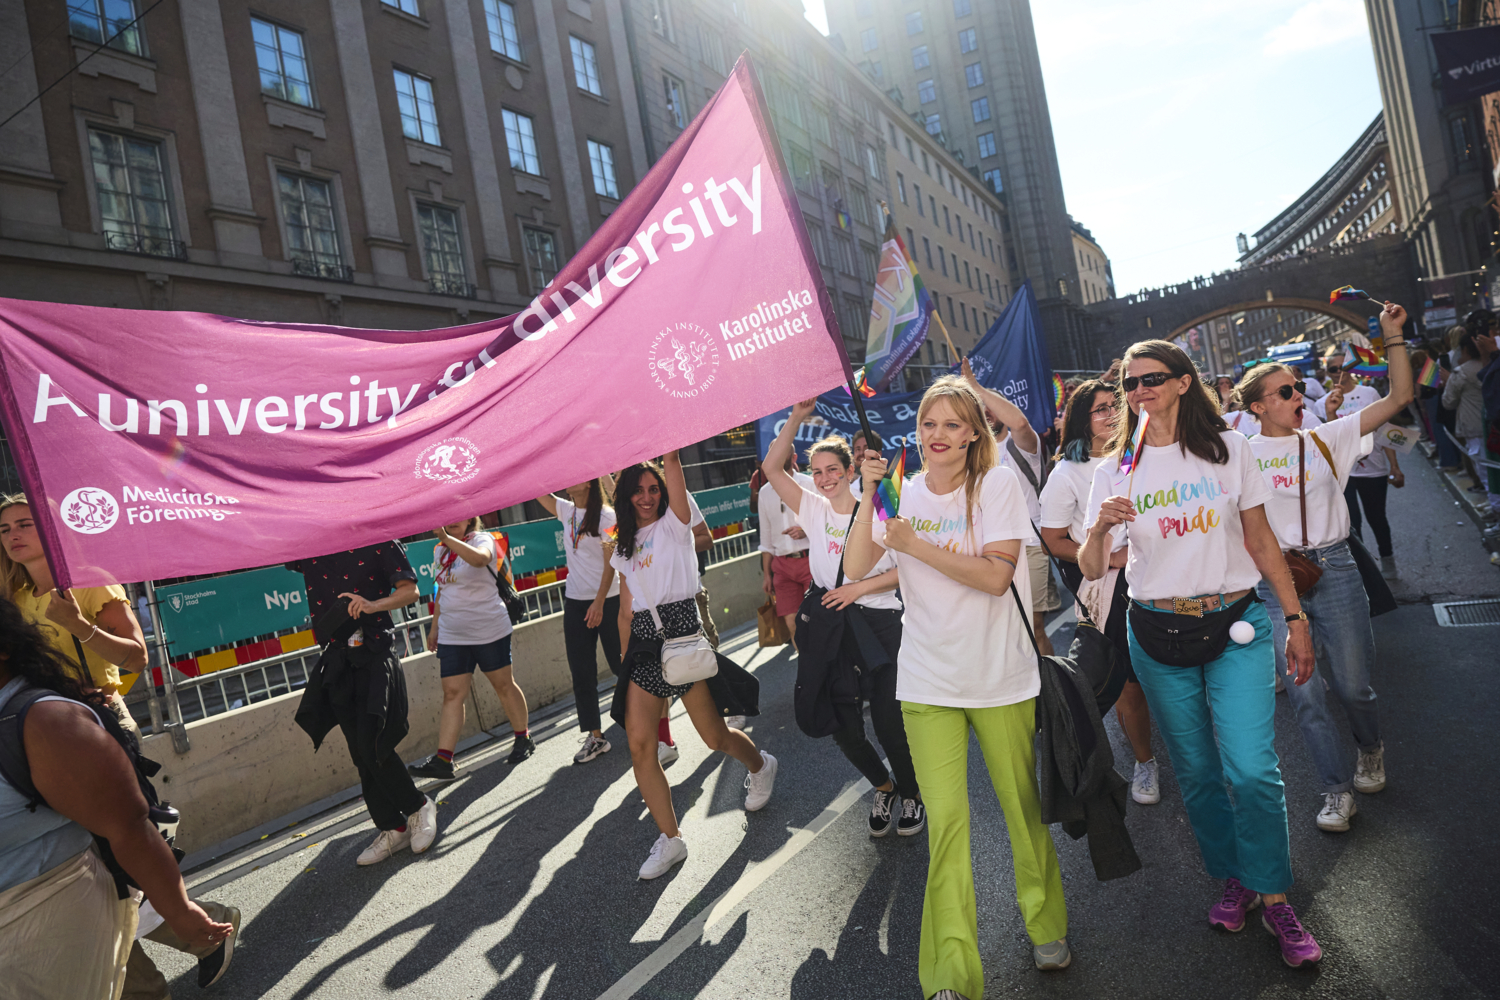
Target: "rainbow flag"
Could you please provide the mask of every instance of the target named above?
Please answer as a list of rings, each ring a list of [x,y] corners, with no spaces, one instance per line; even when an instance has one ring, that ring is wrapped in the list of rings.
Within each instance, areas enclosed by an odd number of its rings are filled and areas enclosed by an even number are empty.
[[[1066,388],[1062,377],[1055,372],[1052,376],[1052,381],[1054,393],[1054,401],[1056,411],[1061,412],[1066,398]]]
[[[1425,362],[1416,380],[1416,385],[1431,387],[1436,387],[1438,383],[1438,363],[1430,356]]]
[[[1149,412],[1143,409],[1140,413],[1137,427],[1134,434],[1124,450],[1119,463],[1119,472],[1122,478],[1117,482],[1123,482],[1127,476],[1133,479],[1133,473],[1138,462],[1139,452],[1149,420]]]
[[[876,390],[868,384],[866,379],[865,368],[863,366],[854,372],[854,384],[863,397],[869,398],[876,395]],[[847,385],[842,387],[845,394],[852,396]]]
[[[1388,365],[1374,350],[1356,345],[1348,341],[1345,345],[1346,353],[1343,370],[1352,374],[1380,378],[1388,377]]]
[[[900,496],[904,482],[905,449],[903,446],[889,468],[887,477],[882,480],[875,490],[875,513],[883,521],[891,517],[898,516]]]
[[[1371,299],[1368,293],[1362,290],[1356,289],[1351,285],[1346,285],[1332,291],[1329,298],[1330,304],[1340,300],[1359,299]]]
[[[893,378],[916,354],[927,336],[935,304],[918,273],[913,259],[897,233],[892,217],[887,213],[884,240],[871,309],[865,360],[869,384],[879,391],[887,391]]]

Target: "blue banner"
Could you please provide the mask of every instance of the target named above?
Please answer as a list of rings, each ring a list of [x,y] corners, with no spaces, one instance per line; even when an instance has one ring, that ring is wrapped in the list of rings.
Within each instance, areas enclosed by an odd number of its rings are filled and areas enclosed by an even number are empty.
[[[907,465],[915,461],[918,441],[915,419],[922,392],[878,394],[862,401],[872,429],[884,439],[884,457],[892,458],[898,446],[912,448]],[[805,467],[808,449],[818,440],[832,433],[838,433],[850,442],[861,429],[857,410],[851,396],[844,390],[840,389],[817,397],[816,424],[811,418],[799,427],[795,440],[799,464]],[[762,459],[781,431],[790,413],[790,407],[762,418],[757,423],[758,448]]]
[[[1051,377],[1052,369],[1037,304],[1028,279],[1021,287],[997,319],[968,356],[976,378],[980,384],[1003,395],[1023,411],[1034,430],[1041,434],[1052,426],[1056,413]]]

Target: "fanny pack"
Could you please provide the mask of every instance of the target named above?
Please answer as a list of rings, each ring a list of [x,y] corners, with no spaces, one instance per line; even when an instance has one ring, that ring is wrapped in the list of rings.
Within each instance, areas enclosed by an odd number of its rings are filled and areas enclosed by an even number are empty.
[[[664,639],[660,657],[661,668],[664,680],[672,686],[684,686],[715,676],[718,672],[717,656],[701,627],[695,633],[677,638],[667,638],[663,624],[655,606],[647,609],[657,629]]]
[[[1132,600],[1128,613],[1130,625],[1136,639],[1146,654],[1161,664],[1179,667],[1202,666],[1220,657],[1230,640],[1229,630],[1259,598],[1253,588],[1246,596],[1232,604],[1200,617],[1156,610]]]

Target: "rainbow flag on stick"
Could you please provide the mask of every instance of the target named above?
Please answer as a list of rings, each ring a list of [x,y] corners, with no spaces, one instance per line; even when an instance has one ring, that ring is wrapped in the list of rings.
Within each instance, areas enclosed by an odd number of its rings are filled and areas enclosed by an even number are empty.
[[[1053,373],[1052,378],[1052,382],[1054,393],[1055,410],[1060,413],[1062,411],[1066,397],[1066,389],[1065,384],[1061,376],[1057,373]]]
[[[898,516],[900,496],[904,483],[905,448],[903,446],[889,468],[887,476],[877,486],[874,498],[875,513],[883,521],[891,517]]]
[[[854,372],[854,383],[861,395],[867,398],[872,397],[876,395],[876,390],[868,384],[865,374],[865,369],[863,366]],[[841,387],[846,394],[853,396],[847,385]]]
[[[1149,422],[1149,412],[1142,409],[1139,415],[1138,425],[1134,434],[1128,443],[1120,460],[1119,471],[1122,476],[1121,482],[1127,476],[1131,484],[1127,488],[1127,497],[1133,487],[1133,478],[1138,462],[1145,432]]]
[[[1344,371],[1358,375],[1383,378],[1388,377],[1388,364],[1374,350],[1356,345],[1351,342],[1345,344],[1346,354],[1344,364]]]
[[[1432,358],[1428,356],[1416,380],[1417,385],[1429,387],[1436,387],[1438,383],[1438,363]]]
[[[1367,292],[1355,288],[1351,285],[1346,285],[1332,291],[1329,298],[1330,304],[1342,300],[1355,300],[1362,299],[1369,300],[1373,298]]]

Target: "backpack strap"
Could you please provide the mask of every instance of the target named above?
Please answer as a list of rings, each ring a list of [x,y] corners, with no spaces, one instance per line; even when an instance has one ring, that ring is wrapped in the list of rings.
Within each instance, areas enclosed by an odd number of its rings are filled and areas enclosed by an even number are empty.
[[[854,510],[851,514],[850,522],[846,527],[845,542],[844,546],[841,550],[835,586],[835,589],[841,587],[844,581],[844,554],[847,549],[849,534],[852,530],[852,526],[857,515],[860,506],[860,502],[857,498]]]
[[[1030,463],[1025,454],[1019,448],[1014,439],[1014,431],[1007,436],[1006,445],[1007,449],[1014,459],[1015,463],[1034,490],[1039,496],[1046,479],[1045,463],[1043,463],[1043,474],[1040,482],[1031,468]],[[1038,444],[1040,456],[1040,440]]]
[[[0,776],[26,798],[28,811],[34,812],[38,806],[46,804],[32,780],[23,737],[25,718],[31,707],[39,701],[53,694],[48,690],[28,685],[24,685],[0,706]]]

